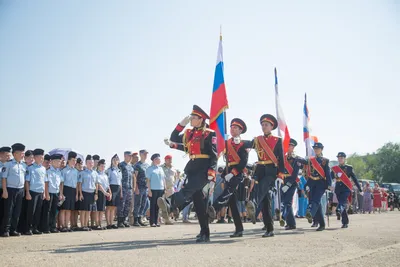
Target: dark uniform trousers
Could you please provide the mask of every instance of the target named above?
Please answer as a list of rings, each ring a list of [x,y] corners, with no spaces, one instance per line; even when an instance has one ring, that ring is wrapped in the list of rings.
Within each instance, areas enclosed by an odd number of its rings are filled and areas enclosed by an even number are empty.
[[[31,194],[32,199],[28,201],[27,210],[27,223],[26,227],[27,231],[32,230],[37,230],[40,225],[40,221],[42,208],[43,200],[43,193],[39,193],[32,191],[30,191],[30,196]]]
[[[1,224],[1,228],[2,232],[10,232],[17,231],[17,228],[19,220],[21,210],[23,195],[24,197],[24,189],[22,188],[19,189],[15,188],[7,188],[8,195],[8,199],[3,199],[3,204],[4,210],[3,219]]]
[[[263,220],[266,227],[267,232],[270,232],[274,230],[272,212],[271,204],[272,202],[272,192],[275,188],[275,182],[277,175],[277,169],[274,164],[269,164],[265,165],[258,165],[256,169],[256,175],[258,178],[258,191],[257,195],[258,195],[259,204],[262,208],[261,210],[263,214]]]
[[[309,200],[309,209],[312,216],[316,223],[320,223],[318,224],[323,227],[325,226],[324,216],[322,210],[321,199],[325,192],[326,186],[326,182],[324,179],[316,180],[309,179],[307,185],[308,185],[310,189]]]
[[[342,220],[342,224],[348,224],[349,222],[348,214],[347,213],[347,208],[348,198],[351,192],[347,187],[347,186],[340,182],[336,183],[335,191],[338,201],[337,211],[341,213]]]
[[[239,175],[232,177],[230,181],[225,185],[227,185],[222,193],[213,204],[214,209],[217,211],[221,210],[221,208],[227,205],[228,205],[231,211],[235,226],[236,232],[240,232],[243,231],[243,226],[238,209],[237,204],[236,188],[242,181],[243,183],[243,174],[239,174]]]
[[[208,176],[207,171],[200,172],[193,172],[187,173],[187,182],[184,187],[178,192],[174,193],[171,197],[171,210],[177,209],[182,210],[192,199],[196,211],[202,234],[209,235],[208,217],[206,213],[206,206],[203,198],[203,194],[202,190],[204,186],[208,183]]]
[[[24,189],[22,200],[20,211],[19,222],[18,220],[17,231],[20,233],[24,233],[28,231],[27,226],[27,215],[28,199],[27,201],[25,195],[25,191]]]
[[[50,193],[50,199],[49,201],[45,200],[43,200],[42,213],[40,225],[40,230],[42,231],[46,231],[46,232],[50,230],[56,229],[56,219],[57,207],[59,199],[59,194],[55,193]]]
[[[3,218],[4,212],[4,202],[2,196],[3,191],[1,187],[0,190],[0,226]],[[3,230],[4,229],[0,229],[0,234],[2,234]]]
[[[297,187],[297,183],[295,181],[286,192],[281,192],[282,197],[283,209],[282,214],[282,218],[286,221],[288,226],[296,226],[296,224],[292,206],[293,198],[295,191]]]

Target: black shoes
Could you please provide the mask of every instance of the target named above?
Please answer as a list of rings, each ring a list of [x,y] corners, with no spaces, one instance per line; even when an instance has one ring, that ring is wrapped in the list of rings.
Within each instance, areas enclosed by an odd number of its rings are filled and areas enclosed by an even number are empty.
[[[210,242],[210,239],[208,235],[203,234],[201,235],[196,239],[196,243],[203,243]]]
[[[261,237],[273,237],[274,236],[274,232],[272,231],[268,232],[268,231]]]
[[[240,232],[236,232],[231,235],[230,234],[230,238],[236,238],[244,236],[243,235],[243,231],[238,231]]]
[[[292,226],[286,225],[285,228],[285,230],[292,230],[296,229],[296,226]]]

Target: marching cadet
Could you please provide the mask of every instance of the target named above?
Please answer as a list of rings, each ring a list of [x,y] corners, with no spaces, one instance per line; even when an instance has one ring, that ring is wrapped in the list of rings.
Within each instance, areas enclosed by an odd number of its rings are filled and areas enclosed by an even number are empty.
[[[231,122],[230,127],[230,132],[232,136],[227,142],[227,159],[228,169],[225,169],[222,175],[226,182],[224,190],[214,203],[213,205],[215,209],[219,211],[224,205],[228,204],[231,210],[233,219],[235,226],[235,232],[229,237],[234,238],[243,236],[243,224],[238,209],[237,202],[237,198],[235,191],[238,185],[243,182],[243,172],[247,164],[248,158],[248,153],[245,148],[244,143],[240,138],[240,134],[244,134],[247,130],[247,127],[244,121],[238,118],[234,118]],[[254,216],[254,205],[251,211],[247,211]]]
[[[44,158],[44,149],[36,149],[33,151],[34,159],[34,163],[28,167],[27,172],[25,179],[25,197],[28,202],[27,209],[27,230],[24,235],[30,235],[34,234],[36,235],[43,234],[38,229],[40,225],[40,221],[43,199],[46,194],[45,189],[45,183],[46,169],[42,165]]]
[[[349,220],[347,212],[347,208],[348,198],[352,191],[353,187],[352,181],[349,179],[351,178],[356,186],[361,193],[362,191],[360,185],[356,176],[353,171],[353,166],[346,164],[346,154],[343,152],[339,152],[337,156],[339,165],[331,168],[332,169],[331,173],[331,177],[336,180],[335,193],[337,197],[338,201],[338,205],[336,211],[337,218],[339,221],[342,216],[342,228],[348,228]]]
[[[106,171],[109,181],[112,196],[110,200],[107,200],[106,217],[107,225],[107,229],[116,229],[119,227],[113,224],[113,221],[116,209],[119,205],[120,201],[122,201],[122,184],[121,186],[122,174],[119,165],[120,159],[116,153],[111,159],[111,164],[110,168]]]
[[[284,176],[284,159],[282,147],[282,142],[280,138],[272,135],[271,131],[276,129],[278,125],[276,118],[272,115],[268,114],[261,115],[260,122],[264,134],[254,138],[251,142],[247,142],[246,148],[254,148],[256,151],[258,156],[258,160],[255,172],[255,177],[257,177],[258,187],[258,204],[262,206],[263,219],[266,231],[266,233],[261,237],[274,237],[274,231],[271,203],[272,194],[276,191],[275,186],[275,182],[278,176],[281,180]]]
[[[46,173],[45,181],[45,185],[46,199],[43,203],[43,207],[42,211],[44,214],[42,223],[42,229],[43,233],[49,233],[47,232],[55,233],[59,232],[56,227],[56,221],[57,209],[58,201],[62,199],[59,198],[59,194],[61,179],[61,172],[60,168],[62,155],[60,154],[54,154],[51,156],[50,167]]]
[[[86,160],[86,168],[78,174],[78,178],[79,200],[81,201],[80,206],[80,218],[81,226],[83,231],[89,231],[89,226],[88,228],[89,220],[89,216],[91,211],[98,198],[98,176],[97,171],[93,170],[94,163],[93,159],[91,155],[87,155]]]
[[[282,218],[280,222],[281,226],[284,226],[286,220],[285,230],[296,229],[296,224],[292,206],[293,198],[295,191],[298,186],[299,179],[298,174],[303,165],[307,163],[306,160],[294,154],[294,149],[297,145],[296,140],[290,139],[288,151],[284,161],[285,168],[284,181],[282,188],[281,186],[282,199],[283,205]]]
[[[187,164],[184,171],[187,176],[187,184],[178,192],[174,193],[171,197],[170,206],[164,198],[158,198],[157,203],[162,212],[163,220],[167,220],[171,211],[179,215],[179,210],[184,204],[192,199],[194,204],[201,229],[199,237],[196,240],[196,242],[209,242],[210,238],[210,234],[208,218],[206,214],[206,207],[204,202],[202,189],[207,183],[211,181],[215,183],[217,161],[216,150],[217,139],[214,132],[207,127],[206,120],[210,118],[200,107],[194,105],[191,115],[184,118],[176,127],[172,133],[170,139],[171,140],[170,147],[183,151],[189,155],[190,160]],[[183,135],[180,134],[190,121],[192,129],[186,129]]]
[[[134,169],[131,163],[132,154],[131,151],[124,151],[124,161],[118,165],[122,174],[121,186],[122,184],[122,198],[119,203],[118,210],[118,225],[117,223],[118,228],[130,227],[130,224],[125,220],[128,216],[130,211],[133,212],[130,208],[133,195],[133,191],[136,186],[133,176]]]
[[[106,160],[102,159],[98,162],[97,172],[98,178],[97,182],[98,186],[98,198],[96,202],[96,227],[93,229],[100,230],[104,230],[107,228],[101,226],[102,215],[103,215],[105,211],[106,201],[107,200],[112,198],[112,193],[110,187],[109,181],[106,173],[105,172],[105,161]]]
[[[329,168],[329,159],[323,157],[322,152],[324,147],[322,143],[316,142],[313,146],[316,156],[308,159],[308,163],[306,166],[306,175],[308,179],[306,185],[306,189],[309,193],[309,206],[306,215],[306,217],[309,223],[313,223],[314,218],[315,223],[320,225],[319,226],[316,231],[321,231],[325,230],[325,224],[323,210],[321,204],[321,199],[327,189],[331,187],[332,183],[331,176]]]
[[[14,159],[5,163],[2,169],[2,186],[3,190],[2,195],[4,207],[4,211],[2,223],[1,222],[2,237],[15,236],[20,236],[20,234],[17,230],[18,223],[21,210],[22,201],[24,194],[24,185],[26,169],[25,165],[22,161],[24,153],[25,147],[23,144],[17,143],[11,146]]]
[[[1,147],[0,150],[0,172],[1,174],[4,166],[5,169],[5,163],[9,161],[11,157],[11,152],[10,154],[11,148],[9,147]],[[0,226],[2,221],[4,212],[4,202],[2,196],[1,198],[3,190],[2,187],[1,176],[0,178]],[[0,235],[1,235],[3,230],[1,228],[0,231]]]
[[[78,176],[78,171],[75,167],[77,155],[78,154],[72,151],[68,153],[67,165],[61,172],[62,176],[61,177],[60,193],[60,197],[63,201],[60,212],[59,216],[60,226],[60,232],[70,232],[72,228],[68,228],[71,218],[71,211],[75,211],[75,205],[78,200],[78,192],[77,188]]]

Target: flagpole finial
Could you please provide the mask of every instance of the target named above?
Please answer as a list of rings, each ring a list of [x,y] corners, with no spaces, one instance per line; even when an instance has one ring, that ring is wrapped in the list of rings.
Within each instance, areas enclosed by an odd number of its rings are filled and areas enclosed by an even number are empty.
[[[220,41],[222,41],[222,25],[220,25]]]

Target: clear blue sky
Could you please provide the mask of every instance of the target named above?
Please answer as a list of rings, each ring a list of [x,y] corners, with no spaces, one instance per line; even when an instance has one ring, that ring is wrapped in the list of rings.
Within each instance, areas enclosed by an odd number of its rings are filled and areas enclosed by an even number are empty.
[[[302,111],[305,91],[307,93],[313,133],[325,146],[324,154],[334,160],[338,151],[365,153],[374,151],[388,141],[400,142],[400,80],[400,4],[396,1],[300,1],[288,4],[284,1],[165,1],[77,1],[22,1],[0,0],[0,38],[1,146],[21,142],[31,149],[38,147],[48,150],[58,147],[72,147],[85,154],[97,153],[108,160],[117,151],[121,157],[124,150],[148,149],[150,153],[172,154],[177,167],[182,168],[187,160],[181,152],[169,150],[163,143],[180,120],[190,112],[194,103],[209,111],[219,35],[219,28],[222,23],[226,88],[229,102],[228,119],[239,116],[247,123],[249,130],[243,137],[248,139],[260,134],[259,117],[264,113],[275,113],[273,68],[278,67],[281,101],[291,135],[299,142],[297,153],[303,155],[305,150],[302,140]],[[256,161],[255,153],[251,152],[250,161]]]

